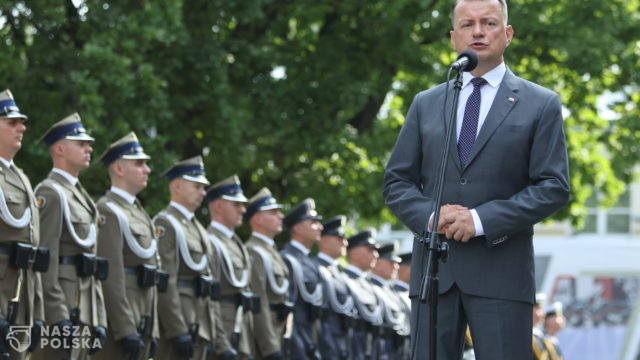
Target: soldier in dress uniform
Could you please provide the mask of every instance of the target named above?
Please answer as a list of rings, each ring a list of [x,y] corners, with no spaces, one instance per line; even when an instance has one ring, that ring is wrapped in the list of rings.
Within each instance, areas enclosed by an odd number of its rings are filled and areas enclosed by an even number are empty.
[[[392,288],[400,299],[405,317],[404,323],[398,333],[402,338],[402,344],[398,349],[397,355],[393,358],[402,359],[409,359],[411,354],[410,343],[410,325],[411,301],[409,297],[409,287],[412,253],[408,252],[399,255],[400,259],[401,259],[398,270],[397,277],[392,283]]]
[[[221,359],[234,358],[235,352],[231,349],[222,325],[219,303],[219,283],[213,272],[215,263],[211,264],[209,259],[212,245],[208,239],[206,230],[195,217],[194,213],[202,203],[206,193],[205,188],[210,184],[205,175],[202,157],[198,156],[178,162],[163,173],[169,182],[171,200],[168,206],[157,215],[154,220],[163,270],[168,272],[169,278],[166,291],[159,293],[158,306],[161,333],[158,359],[185,359],[204,360],[210,358],[217,349]]]
[[[346,255],[347,242],[344,227],[346,223],[346,216],[340,215],[324,221],[317,259],[320,266],[320,273],[324,290],[323,313],[322,330],[320,340],[320,351],[323,359],[347,360],[351,358],[351,343],[353,339],[353,329],[355,317],[353,300],[349,291],[343,271],[338,259]]]
[[[155,353],[159,336],[157,320],[157,297],[156,280],[160,263],[152,220],[136,197],[146,186],[151,169],[147,166],[147,160],[151,158],[145,153],[135,134],[132,132],[109,146],[99,159],[107,169],[111,182],[111,188],[97,201],[99,213],[98,255],[107,258],[109,262],[109,275],[103,283],[108,324],[108,338],[106,346],[93,357],[100,359],[148,359]]]
[[[540,327],[545,317],[545,307],[546,295],[542,293],[538,293],[536,296],[536,301],[533,308],[533,321],[532,338],[533,356],[534,360],[556,360],[561,359],[555,351],[555,349],[551,341],[545,337],[544,333]]]
[[[207,188],[206,198],[211,222],[207,230],[209,239],[213,245],[214,253],[212,261],[220,268],[220,284],[221,294],[220,305],[223,325],[225,332],[230,338],[231,345],[237,352],[240,359],[252,359],[253,313],[259,310],[259,299],[251,293],[250,281],[251,263],[248,250],[239,237],[234,233],[235,228],[241,225],[246,209],[244,205],[248,200],[243,193],[238,176],[234,175]]]
[[[78,114],[74,113],[51,126],[40,139],[48,148],[53,162],[53,168],[46,179],[36,186],[35,191],[40,213],[41,244],[49,248],[52,260],[48,272],[43,274],[43,288],[47,324],[62,329],[74,326],[83,327],[88,326],[92,334],[92,338],[98,340],[97,347],[93,348],[94,341],[89,341],[90,349],[83,346],[55,348],[48,347],[35,354],[42,359],[64,358],[87,359],[89,354],[99,350],[106,339],[107,320],[102,287],[102,280],[106,274],[106,264],[105,259],[96,259],[97,244],[98,210],[90,195],[85,191],[78,179],[80,172],[89,167],[93,150],[92,145],[95,139],[87,134]],[[98,260],[101,262],[101,273],[97,273]]]
[[[357,319],[355,329],[354,340],[352,346],[353,354],[355,359],[379,359],[384,347],[383,329],[383,315],[384,307],[375,294],[373,286],[367,278],[368,272],[375,266],[378,256],[377,246],[373,238],[373,230],[363,230],[348,238],[349,245],[347,249],[349,264],[345,269],[348,279],[347,283],[352,294],[357,312]]]
[[[379,246],[378,250],[379,256],[370,274],[369,279],[374,286],[374,290],[378,299],[384,305],[383,320],[383,332],[385,340],[385,346],[380,357],[395,359],[398,352],[402,347],[404,338],[400,333],[405,325],[405,314],[403,310],[402,300],[396,295],[391,286],[391,281],[396,278],[401,260],[398,256],[394,254],[396,247],[396,243],[391,243]]]
[[[282,222],[284,217],[281,210],[283,206],[278,203],[267,188],[263,188],[250,199],[244,217],[250,224],[252,231],[251,237],[247,242],[247,247],[252,258],[251,285],[252,290],[261,300],[261,309],[259,313],[254,314],[254,331],[255,359],[276,360],[285,358],[282,348],[283,337],[287,318],[291,311],[292,305],[288,300],[289,283],[288,279],[289,271],[284,261],[278,252],[273,239],[283,228]]]
[[[42,301],[42,286],[39,271],[45,271],[48,264],[48,254],[45,248],[39,249],[39,215],[30,181],[12,160],[21,147],[26,126],[27,116],[21,113],[9,89],[0,93],[0,305],[0,358],[23,359],[27,353],[23,348],[16,350],[9,346],[7,335],[12,325],[25,326],[23,331],[12,334],[23,342],[30,333],[32,346],[29,350],[33,350],[39,342],[41,327],[45,319]],[[35,262],[30,261],[35,258]]]
[[[562,353],[557,335],[565,326],[566,320],[563,314],[563,306],[561,302],[553,302],[546,311],[544,322],[543,331],[546,339],[553,345],[553,349],[549,351],[554,353],[552,356],[562,360]]]
[[[294,303],[293,318],[294,316],[293,332],[291,338],[291,359],[299,360],[312,359],[321,359],[318,347],[320,328],[320,319],[323,296],[318,263],[310,257],[310,251],[313,245],[319,242],[323,228],[321,223],[322,217],[317,214],[314,200],[309,198],[298,204],[285,216],[283,223],[290,233],[292,239],[282,248],[281,253],[289,269],[290,276],[289,281],[291,285],[289,294],[290,300]]]

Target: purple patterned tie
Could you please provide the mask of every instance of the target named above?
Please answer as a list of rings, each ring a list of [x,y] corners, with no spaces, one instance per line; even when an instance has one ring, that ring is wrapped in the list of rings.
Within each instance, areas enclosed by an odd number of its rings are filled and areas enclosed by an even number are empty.
[[[481,78],[474,78],[470,81],[474,86],[472,94],[468,98],[465,108],[463,121],[459,137],[457,146],[460,163],[463,168],[466,164],[472,151],[472,148],[476,138],[477,133],[481,99],[481,87],[487,83],[486,79],[479,77]]]

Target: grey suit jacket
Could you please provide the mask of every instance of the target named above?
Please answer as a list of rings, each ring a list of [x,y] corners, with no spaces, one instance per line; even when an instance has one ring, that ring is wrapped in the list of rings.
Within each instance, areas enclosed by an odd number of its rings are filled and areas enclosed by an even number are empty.
[[[467,243],[450,240],[450,257],[448,262],[440,264],[440,293],[446,292],[455,282],[463,292],[478,296],[530,302],[534,302],[533,226],[565,205],[569,198],[568,163],[559,96],[547,89],[515,76],[507,69],[494,101],[479,133],[466,166],[462,169],[458,159],[455,130],[453,131],[443,194],[443,204],[459,204],[477,210],[486,235],[474,238]],[[444,105],[445,83],[418,94],[413,101],[385,172],[383,193],[386,203],[395,215],[415,233],[422,233],[434,208],[435,186],[445,139],[445,121],[450,115],[454,86],[449,87],[448,103]],[[417,295],[425,264],[419,254],[420,245],[414,242],[414,263],[412,267],[410,295]],[[443,119],[443,105],[447,111]]]

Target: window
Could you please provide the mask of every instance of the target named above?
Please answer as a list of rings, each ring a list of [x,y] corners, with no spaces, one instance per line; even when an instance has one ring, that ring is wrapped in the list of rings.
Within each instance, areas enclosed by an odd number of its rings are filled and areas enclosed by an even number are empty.
[[[600,194],[594,194],[587,200],[586,205],[588,208],[588,214],[585,220],[585,227],[578,231],[578,233],[601,234],[629,234],[631,225],[630,196],[628,188],[619,197],[616,203],[610,208],[602,208],[598,206]]]

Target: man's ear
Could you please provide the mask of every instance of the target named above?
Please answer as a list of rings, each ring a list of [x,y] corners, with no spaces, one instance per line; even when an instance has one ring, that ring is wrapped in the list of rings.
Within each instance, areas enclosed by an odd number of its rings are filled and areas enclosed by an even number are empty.
[[[123,177],[124,175],[124,167],[122,162],[118,158],[113,164],[113,169],[112,167],[114,174],[115,174],[119,177]]]
[[[220,199],[215,199],[210,202],[210,208],[212,212],[219,213],[221,210],[221,201],[218,200]]]
[[[511,43],[512,39],[514,35],[514,30],[512,26],[510,25],[508,25],[505,30],[506,32],[507,42],[506,42],[508,47]]]
[[[64,151],[63,147],[62,142],[59,141],[51,145],[50,150],[52,154],[57,156],[61,156]]]

